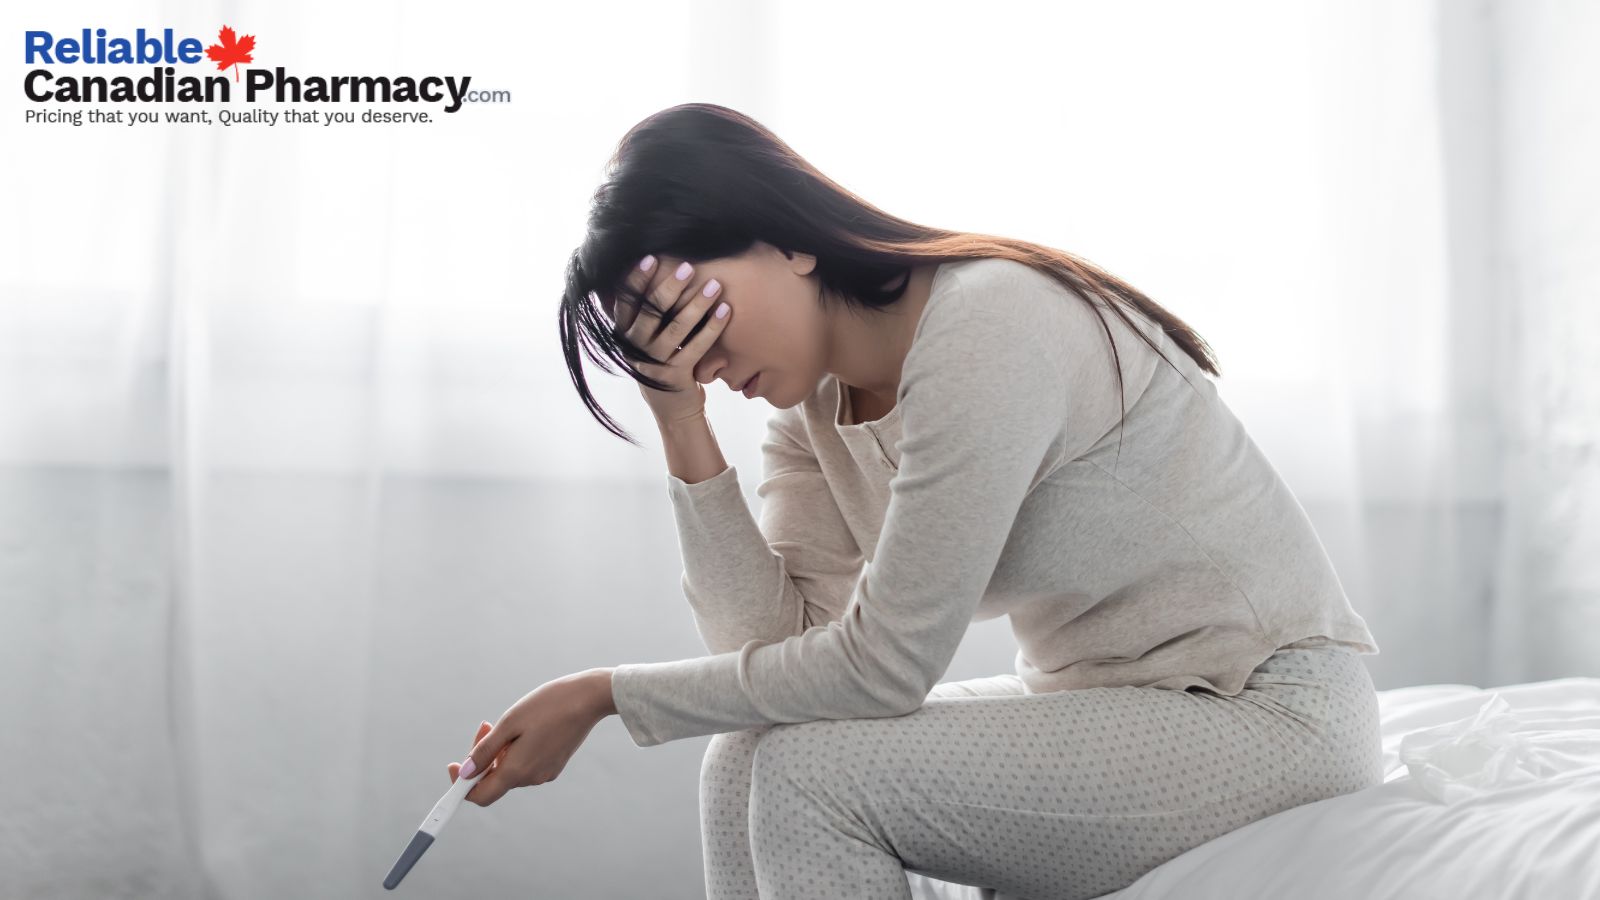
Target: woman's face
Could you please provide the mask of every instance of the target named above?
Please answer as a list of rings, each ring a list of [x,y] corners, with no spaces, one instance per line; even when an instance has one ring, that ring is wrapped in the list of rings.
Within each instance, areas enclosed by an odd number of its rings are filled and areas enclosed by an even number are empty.
[[[720,336],[693,367],[696,380],[705,385],[721,379],[733,391],[760,373],[752,394],[779,408],[789,408],[809,396],[826,370],[826,317],[817,300],[819,285],[811,275],[816,257],[796,252],[790,257],[771,245],[758,241],[744,254],[704,261],[695,265],[687,285],[697,291],[713,277],[721,284],[721,298],[730,305],[729,319]],[[670,278],[683,259],[661,256],[658,262],[660,274],[652,282]]]

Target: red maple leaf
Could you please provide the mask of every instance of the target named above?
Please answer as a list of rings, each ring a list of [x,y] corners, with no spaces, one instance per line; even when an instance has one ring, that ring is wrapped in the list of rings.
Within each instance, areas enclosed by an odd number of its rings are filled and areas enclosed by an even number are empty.
[[[225,25],[221,29],[219,34],[220,44],[213,44],[206,48],[206,53],[209,58],[217,62],[219,71],[231,66],[235,66],[235,80],[239,80],[237,63],[248,63],[252,61],[251,53],[254,47],[254,35],[246,35],[236,40],[234,30]]]

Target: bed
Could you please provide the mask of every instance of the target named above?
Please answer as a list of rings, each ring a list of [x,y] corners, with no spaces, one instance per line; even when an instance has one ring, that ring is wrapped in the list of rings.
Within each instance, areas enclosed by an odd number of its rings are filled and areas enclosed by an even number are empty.
[[[1600,898],[1600,678],[1575,677],[1485,689],[1467,685],[1427,685],[1380,691],[1386,782],[1366,790],[1290,809],[1231,832],[1166,862],[1129,886],[1096,900],[1233,900],[1256,897],[1295,897],[1304,900],[1460,898]],[[907,871],[914,900],[1026,900],[989,889],[951,883]]]

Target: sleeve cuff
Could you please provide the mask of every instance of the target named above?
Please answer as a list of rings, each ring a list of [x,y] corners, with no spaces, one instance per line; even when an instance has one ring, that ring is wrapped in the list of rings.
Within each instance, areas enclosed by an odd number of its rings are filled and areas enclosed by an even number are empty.
[[[711,501],[730,499],[736,499],[741,503],[745,502],[738,482],[736,466],[730,465],[715,476],[700,482],[689,483],[668,472],[667,477],[669,494],[676,503],[705,503]]]
[[[708,656],[659,662],[615,665],[612,675],[613,700],[625,728],[636,746],[647,747],[678,739],[743,729],[771,721],[759,713],[741,688],[739,673],[742,656],[764,642],[751,641],[738,650]]]
[[[766,549],[767,544],[753,513],[741,489],[736,468],[731,465],[715,476],[702,482],[688,483],[669,473],[667,483],[682,548],[690,568],[700,570],[739,568],[750,563],[738,559],[736,548]],[[732,558],[723,555],[731,552],[735,554]]]
[[[648,730],[644,722],[643,700],[633,680],[635,664],[622,664],[613,667],[611,682],[614,706],[633,743],[640,747],[653,746],[660,743]]]

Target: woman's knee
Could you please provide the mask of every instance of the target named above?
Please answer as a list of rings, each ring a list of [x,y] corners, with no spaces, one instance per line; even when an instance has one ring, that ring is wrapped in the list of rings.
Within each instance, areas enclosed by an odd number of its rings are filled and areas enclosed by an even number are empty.
[[[775,725],[758,739],[751,761],[751,805],[755,807],[789,795],[802,794],[814,797],[852,792],[870,770],[882,744],[873,737],[886,719],[821,719]]]
[[[786,790],[812,762],[806,758],[808,751],[817,749],[809,734],[824,725],[826,720],[817,722],[785,723],[772,726],[754,742],[750,766],[752,778],[752,804],[758,804],[762,801],[755,796],[758,790]]]
[[[715,734],[711,738],[703,755],[700,776],[702,786],[713,788],[732,785],[746,791],[751,777],[753,759],[756,748],[762,737],[770,730],[771,726],[761,726],[756,728]]]
[[[759,861],[765,854],[788,852],[797,829],[822,827],[842,833],[858,841],[882,847],[877,831],[867,825],[873,814],[867,808],[875,794],[862,767],[873,745],[873,729],[883,726],[882,719],[825,719],[776,725],[758,741],[752,760],[748,805],[752,855]]]
[[[742,771],[748,779],[750,805],[754,808],[795,793],[816,797],[824,795],[859,795],[870,787],[879,786],[901,763],[890,748],[889,733],[903,726],[902,717],[860,719],[825,719],[769,725],[756,732],[740,732],[746,739],[730,739],[718,752],[717,765],[730,755],[738,754]],[[925,707],[909,715],[928,715]]]

